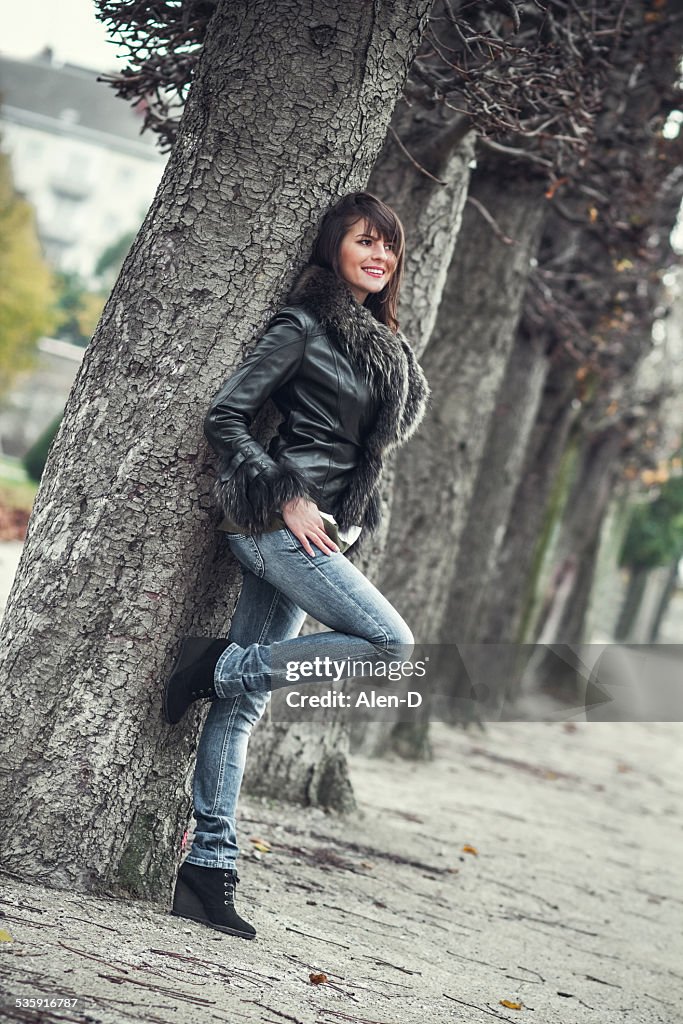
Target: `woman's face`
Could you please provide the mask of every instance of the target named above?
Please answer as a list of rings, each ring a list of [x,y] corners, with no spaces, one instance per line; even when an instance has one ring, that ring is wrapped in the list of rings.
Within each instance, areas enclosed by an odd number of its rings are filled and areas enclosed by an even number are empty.
[[[377,293],[384,288],[395,270],[397,262],[397,257],[392,244],[381,239],[371,227],[361,218],[348,228],[342,240],[339,252],[339,269],[342,277],[358,301],[362,304],[370,292]]]

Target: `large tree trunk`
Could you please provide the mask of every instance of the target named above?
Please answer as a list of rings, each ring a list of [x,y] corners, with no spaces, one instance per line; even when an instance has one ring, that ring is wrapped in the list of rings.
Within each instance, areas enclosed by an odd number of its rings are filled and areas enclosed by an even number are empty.
[[[2,864],[26,877],[48,878],[57,886],[122,889],[156,895],[167,891],[189,809],[187,782],[196,742],[198,714],[171,731],[160,719],[160,690],[184,634],[226,635],[238,583],[235,563],[214,529],[216,518],[209,495],[215,466],[200,429],[208,402],[281,299],[310,245],[329,200],[364,183],[385,137],[388,121],[430,10],[430,0],[404,0],[388,5],[332,2],[322,14],[314,3],[222,1],[216,9],[176,142],[158,192],[126,262],[74,384],[59,435],[52,447],[2,628],[3,788],[0,811],[4,826]]]
[[[397,551],[416,553],[413,557],[387,558],[383,566],[383,581],[389,597],[399,602],[421,644],[439,640],[445,600],[497,397],[513,343],[529,269],[529,261],[537,246],[544,210],[541,184],[518,176],[509,190],[501,188],[501,168],[488,166],[475,172],[469,194],[494,217],[503,235],[515,241],[508,245],[491,229],[473,203],[467,205],[434,331],[422,363],[433,388],[433,400],[420,432],[397,457],[397,479],[391,521],[392,541]]]
[[[398,102],[389,131],[366,188],[390,204],[403,222],[407,242],[405,284],[399,310],[402,329],[415,344],[416,355],[421,354],[430,337],[462,217],[475,138],[461,123],[444,123],[442,107],[428,115],[422,108],[417,113],[403,101]],[[276,724],[266,720],[252,736],[244,785],[250,792],[284,791],[289,799],[320,803],[343,811],[353,804],[345,758],[351,736],[355,747],[380,724],[365,720],[354,721],[350,734],[337,712],[323,724],[300,723]],[[375,580],[386,545],[391,553],[394,541],[388,535],[393,487],[393,460],[387,458],[383,474],[382,494],[384,513],[383,523],[363,555],[353,560],[370,579]],[[336,761],[321,768],[319,749],[324,736],[334,748]],[[301,631],[304,635],[322,627],[308,616]],[[407,157],[403,146],[411,153],[412,160]]]

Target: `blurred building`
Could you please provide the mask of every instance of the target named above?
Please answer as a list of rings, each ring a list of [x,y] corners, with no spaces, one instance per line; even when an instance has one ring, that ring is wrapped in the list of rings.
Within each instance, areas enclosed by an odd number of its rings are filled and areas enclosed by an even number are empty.
[[[167,158],[158,152],[153,133],[139,134],[143,119],[105,83],[96,81],[98,72],[69,64],[56,63],[48,49],[32,60],[17,60],[0,55],[0,145],[10,154],[16,187],[35,206],[40,237],[48,260],[60,270],[78,271],[87,280],[91,278],[98,258],[107,247],[140,224],[154,196]]]
[[[52,423],[62,413],[85,351],[82,347],[58,339],[44,338],[37,345],[32,367],[18,375],[10,392],[0,397],[0,455],[21,458]]]

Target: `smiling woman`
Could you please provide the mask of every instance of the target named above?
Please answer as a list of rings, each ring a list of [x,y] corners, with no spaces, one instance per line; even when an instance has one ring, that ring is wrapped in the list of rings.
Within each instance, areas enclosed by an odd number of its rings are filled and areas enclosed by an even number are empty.
[[[370,290],[376,295],[385,287],[396,269],[397,257],[393,241],[386,241],[373,232],[367,223],[359,221],[345,233],[340,249],[340,273],[359,302],[364,303]]]
[[[242,938],[253,938],[256,930],[235,911],[237,843],[235,815],[250,732],[263,714],[273,689],[293,684],[291,666],[336,659],[350,666],[411,657],[414,634],[395,608],[346,556],[347,547],[356,550],[381,519],[381,473],[385,452],[409,439],[423,417],[430,390],[408,341],[399,331],[396,313],[405,237],[396,213],[370,193],[360,192],[345,196],[324,216],[310,261],[251,353],[214,398],[205,419],[205,434],[221,460],[216,489],[230,549],[242,567],[243,585],[226,640],[188,637],[165,687],[164,714],[170,725],[181,721],[191,704],[204,697],[213,700],[199,742],[193,787],[196,828],[192,848],[178,874],[172,912]],[[252,436],[249,425],[270,396],[284,418],[266,451]],[[298,636],[306,614],[313,615],[327,631]]]
[[[389,207],[376,200],[372,205],[362,198],[369,193],[351,193],[342,199],[324,218],[311,257],[311,264],[330,268],[344,281],[356,300],[370,310],[375,318],[395,332],[399,325],[397,317],[398,298],[403,280],[405,241],[402,223]]]

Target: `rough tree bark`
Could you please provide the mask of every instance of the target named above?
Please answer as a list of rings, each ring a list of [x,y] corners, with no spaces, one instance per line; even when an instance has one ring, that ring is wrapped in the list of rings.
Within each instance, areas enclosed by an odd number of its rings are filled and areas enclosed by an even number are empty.
[[[425,372],[434,383],[432,404],[421,430],[397,459],[397,482],[390,526],[397,550],[410,550],[415,538],[419,538],[419,559],[388,559],[383,566],[383,582],[390,597],[400,602],[420,643],[435,642],[441,638],[441,624],[460,539],[484,451],[487,434],[513,341],[529,270],[529,262],[536,249],[544,214],[543,185],[520,174],[512,178],[506,171],[508,187],[502,187],[503,173],[498,165],[487,165],[474,172],[467,205],[435,328],[423,359]],[[479,206],[484,207],[499,226],[495,232],[483,218]],[[513,245],[501,240],[506,237],[514,240]]]
[[[401,99],[394,112],[390,129],[366,187],[391,205],[402,220],[406,236],[406,273],[399,314],[403,332],[414,342],[416,354],[420,356],[431,335],[448,268],[460,226],[473,153],[474,137],[462,122],[446,121],[442,107],[432,112],[412,109]],[[350,735],[337,712],[332,711],[324,724],[295,723],[283,725],[264,720],[252,736],[244,786],[250,791],[261,794],[275,791],[285,779],[288,794],[304,803],[312,801],[311,786],[316,785],[315,800],[342,811],[353,805],[346,763]],[[382,488],[384,520],[367,552],[355,562],[370,579],[375,579],[385,545],[391,553],[394,541],[387,537],[393,488],[393,459],[386,460]],[[353,722],[351,738],[355,748],[380,724],[366,720]],[[315,752],[325,738],[335,752],[321,763]],[[308,617],[302,629],[302,635],[320,629],[320,624]]]
[[[200,429],[208,401],[270,316],[310,247],[320,216],[333,198],[364,184],[386,134],[388,121],[428,15],[431,0],[404,0],[388,5],[332,2],[321,12],[315,3],[225,0],[217,5],[177,139],[158,192],[124,266],[74,384],[33,511],[27,540],[2,627],[3,786],[0,810],[5,829],[1,863],[25,877],[49,878],[54,886],[124,890],[157,896],[167,892],[189,807],[187,780],[196,743],[197,714],[172,731],[161,721],[160,690],[184,634],[226,635],[239,572],[213,527],[217,518],[209,495],[216,464]]]

